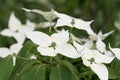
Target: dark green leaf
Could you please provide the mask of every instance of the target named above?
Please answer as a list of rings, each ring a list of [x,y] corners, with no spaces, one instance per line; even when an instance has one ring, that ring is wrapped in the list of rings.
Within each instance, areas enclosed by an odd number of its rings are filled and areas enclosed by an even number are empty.
[[[53,68],[50,75],[50,80],[77,80],[72,73],[68,68],[59,64]]]
[[[12,56],[9,56],[3,59],[0,59],[0,80],[8,80],[9,77],[12,71],[13,67],[13,63]]]
[[[24,46],[18,54],[17,56],[25,58],[30,58],[28,57],[32,54],[30,54],[31,49],[35,46],[32,42],[28,41],[29,42],[26,42]],[[18,74],[24,65],[27,60],[19,58],[17,58],[15,67],[14,68],[12,73],[11,78],[10,80],[15,80],[16,75]]]
[[[25,67],[25,68],[22,73],[18,74],[21,76],[15,79],[19,80],[48,80],[50,71],[49,67],[50,69],[51,67],[51,66],[44,64],[40,64],[36,63],[38,64],[32,66],[28,68],[29,67]],[[28,64],[28,66],[29,66],[29,65]]]
[[[72,73],[76,75],[77,78],[78,71],[77,70],[70,62],[63,60],[62,62],[61,60],[61,65],[62,65],[68,68]]]
[[[22,77],[18,80],[45,80],[45,67],[42,65],[36,65],[34,66],[29,69],[23,74],[22,73]]]
[[[109,79],[115,79],[119,77],[118,74],[117,70],[112,68],[108,68],[109,74]]]

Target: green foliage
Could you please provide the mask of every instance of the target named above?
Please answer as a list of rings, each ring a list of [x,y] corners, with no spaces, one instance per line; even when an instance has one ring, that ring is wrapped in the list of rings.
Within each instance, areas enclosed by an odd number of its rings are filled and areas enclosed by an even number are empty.
[[[35,46],[32,42],[28,41],[30,42],[26,42],[26,43],[19,53],[18,53],[17,57],[18,56],[16,60],[16,64],[13,70],[10,78],[12,78],[9,80],[17,80],[15,78],[19,72],[20,72],[22,67],[24,66],[26,61],[29,61],[24,58],[29,58],[31,54],[30,53],[31,49]]]
[[[4,59],[0,58],[0,80],[8,80],[13,69],[13,63],[12,56],[9,56],[5,58]]]
[[[52,70],[50,76],[50,80],[79,80],[78,76],[77,75],[78,72],[77,71],[74,67],[73,65],[66,61],[62,61],[61,63],[56,65]]]
[[[52,69],[52,71],[50,76],[50,80],[72,80],[72,73],[70,72],[71,71],[66,68],[66,67],[58,65],[56,66]]]

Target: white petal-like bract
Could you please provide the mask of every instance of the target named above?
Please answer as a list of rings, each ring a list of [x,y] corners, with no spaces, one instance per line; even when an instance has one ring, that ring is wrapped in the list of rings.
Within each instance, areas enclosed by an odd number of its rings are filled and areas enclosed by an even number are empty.
[[[18,29],[21,25],[21,23],[16,17],[13,11],[10,16],[8,25],[11,30],[14,31],[18,30]]]
[[[60,31],[62,32],[55,33],[51,35],[52,41],[54,42],[58,45],[66,44],[69,40],[69,35],[68,31]]]
[[[26,39],[25,34],[21,33],[16,33],[12,36],[16,39],[17,43],[22,44],[24,43],[25,39]]]
[[[19,43],[16,43],[10,46],[10,48],[11,52],[17,54],[18,54],[18,53],[21,49],[23,46],[23,45]]]
[[[3,48],[0,48],[0,57],[4,58],[7,57],[7,56],[12,54],[12,51],[11,53],[10,49],[3,47],[5,48],[1,47]]]
[[[47,47],[51,45],[52,42],[51,37],[46,34],[42,32],[36,31],[32,32],[26,32],[27,39],[28,38],[31,40],[36,44],[43,47]]]
[[[80,55],[72,45],[68,44],[63,44],[63,45],[56,47],[56,52],[61,54],[67,57],[72,58],[79,58],[80,56]]]
[[[11,37],[13,37],[14,33],[12,30],[8,29],[3,29],[5,30],[1,31],[1,35]]]
[[[96,43],[96,48],[101,52],[105,52],[106,50],[106,46],[104,42],[99,38],[98,39]]]
[[[118,48],[112,48],[109,46],[111,51],[115,54],[116,58],[120,60],[120,49]]]
[[[93,63],[90,67],[97,75],[98,76],[100,80],[108,80],[108,71],[107,67],[103,64],[95,64]]]
[[[38,52],[40,52],[41,55],[54,57],[54,56],[58,55],[57,54],[54,49],[55,48],[50,47],[52,48],[46,47],[46,48],[38,46],[40,47],[37,48]]]

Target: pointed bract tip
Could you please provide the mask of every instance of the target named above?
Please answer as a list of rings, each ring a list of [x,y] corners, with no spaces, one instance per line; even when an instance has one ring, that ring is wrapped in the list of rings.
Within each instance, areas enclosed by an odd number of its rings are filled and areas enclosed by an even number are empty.
[[[112,50],[110,43],[108,45],[110,50]]]
[[[31,12],[32,10],[24,8],[21,9],[27,12]]]
[[[93,20],[92,19],[89,23],[91,24],[91,23],[95,21]]]

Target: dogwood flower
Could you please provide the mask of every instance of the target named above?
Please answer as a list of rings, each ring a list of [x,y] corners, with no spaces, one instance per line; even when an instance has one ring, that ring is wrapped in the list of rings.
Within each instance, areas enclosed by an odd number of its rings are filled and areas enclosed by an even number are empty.
[[[54,14],[53,10],[52,10],[48,12],[46,12],[41,10],[35,9],[33,9],[29,10],[31,9],[21,8],[24,10],[28,12],[32,12],[40,14],[44,17],[47,21],[52,22],[52,20],[54,20],[56,18],[58,17]]]
[[[24,32],[27,31],[33,31],[35,28],[35,24],[33,23],[28,20],[27,21],[26,25],[23,25],[15,16],[13,11],[10,16],[8,26],[10,28],[4,29],[5,30],[1,31],[1,35],[10,37],[14,37],[18,43],[19,43],[23,44],[25,40],[26,37],[25,36]]]
[[[34,42],[34,43],[38,45],[37,49],[39,53],[40,51],[41,55],[48,56],[56,56],[57,54],[58,53],[59,53],[65,56],[72,58],[76,58],[80,57],[80,56],[72,45],[67,43],[69,40],[69,35],[68,31],[64,31],[57,33],[55,33],[50,36],[42,32],[36,31],[32,32],[26,32],[26,34],[27,38],[28,38]]]
[[[98,31],[100,32],[96,35],[90,35],[90,39],[93,40],[97,41],[99,37],[102,41],[103,40],[113,33],[114,31],[115,30],[111,31],[107,33],[103,34],[102,31]]]
[[[86,40],[84,46],[88,48],[92,48],[94,44],[94,41],[100,42],[98,41],[103,40],[115,31],[111,31],[107,33],[103,34],[102,33],[101,31],[96,35],[97,34],[93,35],[89,35],[90,39]],[[105,49],[105,48],[104,47],[104,49]]]
[[[111,50],[113,52],[116,57],[116,58],[120,60],[120,48],[111,48],[109,44],[110,51]]]
[[[87,31],[87,32],[90,36],[91,34],[94,35],[95,35],[93,31],[90,26],[90,24],[94,21],[90,21],[86,22],[88,21],[83,21],[82,19],[74,18],[65,14],[59,13],[53,10],[55,15],[57,15],[58,19],[56,24],[55,27],[55,28],[58,27],[64,26],[75,27],[75,28]]]
[[[106,50],[105,47],[106,47],[104,43],[102,42],[100,38],[99,38],[97,42],[96,41],[96,46],[97,50],[93,50],[89,48],[84,45],[81,45],[76,42],[77,41],[73,41],[73,44],[77,50],[79,54],[80,54],[83,61],[83,64],[87,66],[88,67],[89,67],[97,74],[100,79],[101,80],[108,80],[108,72],[107,68],[104,64],[104,63],[107,64],[111,63],[114,58],[114,56],[111,52]],[[92,42],[87,42],[90,43]]]
[[[0,57],[4,58],[8,56],[9,55],[17,55],[20,50],[22,47],[22,45],[18,43],[11,45],[10,48],[2,47],[0,47]],[[15,65],[16,58],[17,57],[13,56],[13,65]]]
[[[91,50],[87,48],[86,48],[82,51],[81,55],[82,61],[83,59],[83,64],[88,67],[90,67],[93,72],[95,72],[100,79],[101,80],[108,80],[108,70],[107,67],[102,63],[110,63],[111,61],[110,59],[110,62],[107,58],[106,60],[106,56],[102,55],[99,51],[95,50]]]
[[[97,46],[96,47],[98,48],[98,51],[100,49],[100,51],[102,51],[102,52],[106,52],[105,45],[101,40],[103,40],[115,31],[110,31],[111,32],[105,33],[105,34],[102,34],[102,32],[101,31],[98,33],[98,35],[95,35],[94,37],[92,35],[90,35],[90,39],[84,39],[82,40],[82,39],[79,39],[77,38],[77,42],[79,42],[81,41],[85,43],[81,45],[81,46],[83,48],[83,47],[86,47],[86,48],[92,48],[94,44],[94,41],[98,41],[96,42],[97,43]],[[74,44],[74,46],[78,47],[77,46],[80,47],[80,44],[77,43],[74,41],[73,45]],[[76,40],[76,38],[74,38],[74,36],[73,36],[73,40]],[[104,50],[101,50],[104,49]],[[100,49],[101,48],[101,49]]]

